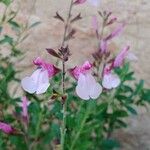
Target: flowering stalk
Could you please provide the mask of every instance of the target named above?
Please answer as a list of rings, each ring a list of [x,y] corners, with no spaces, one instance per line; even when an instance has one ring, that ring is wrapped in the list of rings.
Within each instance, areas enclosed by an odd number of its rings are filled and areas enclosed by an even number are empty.
[[[66,97],[64,100],[62,96],[63,104],[63,113],[62,111],[63,115],[63,118],[61,130],[61,150],[64,150],[65,139],[66,131],[66,116],[67,102]],[[74,3],[73,4],[73,0],[71,0],[70,8],[69,9],[68,16],[66,21],[64,33],[61,47],[63,48],[65,44],[65,40],[66,38],[69,25],[70,21],[72,8]],[[65,75],[66,71],[65,66],[65,55],[62,51],[62,58],[63,56],[62,63],[62,93],[64,97],[65,94]]]

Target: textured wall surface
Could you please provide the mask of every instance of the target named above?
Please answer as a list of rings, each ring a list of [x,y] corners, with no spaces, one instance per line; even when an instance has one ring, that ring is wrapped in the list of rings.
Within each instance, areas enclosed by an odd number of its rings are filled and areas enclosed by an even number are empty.
[[[127,23],[126,27],[124,31],[120,37],[115,39],[115,44],[118,50],[122,47],[127,44],[131,44],[131,50],[136,54],[138,58],[138,62],[134,63],[133,62],[133,66],[139,79],[146,79],[146,85],[150,87],[150,65],[149,67],[150,59],[150,46],[149,42],[150,38],[150,31],[149,27],[150,23],[150,14],[149,12],[150,8],[150,4],[149,0],[101,0],[101,5],[97,8],[92,6],[87,3],[83,5],[78,6],[74,8],[73,13],[74,15],[81,11],[83,19],[73,24],[74,27],[77,31],[75,39],[70,42],[72,54],[73,59],[72,60],[74,64],[78,63],[79,61],[83,62],[86,58],[90,58],[90,55],[96,44],[95,36],[91,28],[91,15],[97,15],[97,10],[108,10],[113,12],[118,18],[118,22],[125,22]],[[61,36],[63,32],[63,25],[58,21],[53,18],[57,10],[61,15],[62,13],[64,17],[68,10],[70,0],[37,0],[34,9],[33,6],[34,1],[28,0],[21,0],[21,11],[23,19],[25,14],[28,16],[30,14],[32,15],[31,19],[35,20],[36,19],[41,21],[42,23],[33,31],[31,36],[21,46],[27,50],[28,50],[29,55],[28,59],[32,60],[35,55],[45,55],[45,52],[42,52],[48,47],[52,47],[54,48],[59,46],[61,40]],[[34,55],[30,55],[32,52]]]
[[[96,43],[96,39],[94,34],[91,28],[91,16],[97,14],[97,10],[109,10],[113,12],[119,19],[118,23],[126,21],[127,23],[125,30],[119,38],[116,38],[113,47],[119,50],[120,48],[129,43],[131,46],[131,51],[135,53],[138,58],[138,61],[133,63],[132,66],[136,73],[137,79],[145,79],[146,85],[148,87],[150,87],[150,34],[150,0],[101,0],[101,5],[97,8],[91,6],[87,3],[84,5],[77,6],[73,11],[74,15],[81,11],[83,19],[73,25],[77,32],[74,39],[70,41],[71,50],[72,56],[72,60],[68,64],[68,66],[73,66],[82,62],[87,59],[91,59],[90,55],[95,47]],[[20,45],[25,51],[26,55],[25,59],[20,62],[19,66],[26,68],[26,74],[31,71],[32,66],[32,59],[39,55],[49,59],[45,52],[45,48],[52,47],[50,48],[55,48],[59,47],[60,42],[63,31],[63,25],[53,17],[57,11],[65,17],[68,10],[70,0],[37,0],[34,7],[33,6],[34,0],[15,0],[21,3],[21,14],[18,18],[23,21],[31,15],[31,21],[36,20],[40,20],[42,23],[34,29],[28,39],[24,41],[24,43]],[[150,113],[145,111],[144,109],[139,109],[140,115],[138,116],[133,116],[128,120],[130,127],[125,130],[117,131],[114,136],[118,137],[123,144],[124,148],[121,150],[150,150]]]

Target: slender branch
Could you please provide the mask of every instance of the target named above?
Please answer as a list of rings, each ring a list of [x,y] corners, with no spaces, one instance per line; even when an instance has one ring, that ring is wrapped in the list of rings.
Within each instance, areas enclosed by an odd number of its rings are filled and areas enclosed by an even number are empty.
[[[66,99],[63,103],[63,119],[61,131],[61,150],[64,150],[65,139],[66,131],[66,119],[67,105],[67,101]],[[68,16],[66,21],[64,33],[61,47],[64,47],[65,43],[65,41],[67,34],[68,29],[70,21],[72,8],[73,6],[73,0],[71,0],[70,8],[69,9]],[[65,61],[64,56],[63,54],[62,65],[62,93],[64,96],[65,92],[65,75],[66,71],[65,66]]]
[[[73,0],[71,0],[71,2],[68,14],[65,26],[64,35],[63,33],[63,38],[61,46],[63,47],[65,43],[65,40],[67,33],[70,21],[72,8],[73,6]]]

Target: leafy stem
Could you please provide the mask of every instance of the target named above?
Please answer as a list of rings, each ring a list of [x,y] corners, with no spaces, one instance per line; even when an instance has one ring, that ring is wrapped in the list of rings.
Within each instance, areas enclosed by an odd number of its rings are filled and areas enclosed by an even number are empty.
[[[75,136],[75,138],[74,138],[70,148],[70,150],[74,150],[73,149],[80,135],[81,134],[84,127],[87,119],[89,115],[91,109],[89,108],[91,108],[89,104],[88,107],[86,111],[83,119],[81,123],[80,127]]]

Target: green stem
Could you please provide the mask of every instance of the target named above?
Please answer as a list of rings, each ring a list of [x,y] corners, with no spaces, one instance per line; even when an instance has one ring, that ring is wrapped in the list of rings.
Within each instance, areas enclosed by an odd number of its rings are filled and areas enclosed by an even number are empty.
[[[61,132],[61,150],[64,150],[65,141],[66,131],[66,121],[67,105],[67,98],[63,103],[63,113],[62,111],[63,115],[63,118]],[[64,33],[61,47],[64,47],[65,41],[67,34],[68,29],[70,21],[72,8],[73,6],[73,0],[71,0],[70,8],[69,9],[68,16],[66,22]],[[62,65],[62,94],[65,95],[65,72],[66,74],[65,63],[64,56],[63,54]]]
[[[72,143],[71,146],[70,150],[74,150],[73,149],[80,135],[81,134],[85,124],[90,112],[90,106],[88,106],[87,111],[85,113],[84,117],[82,121],[79,129],[75,136],[75,138],[74,138]]]

